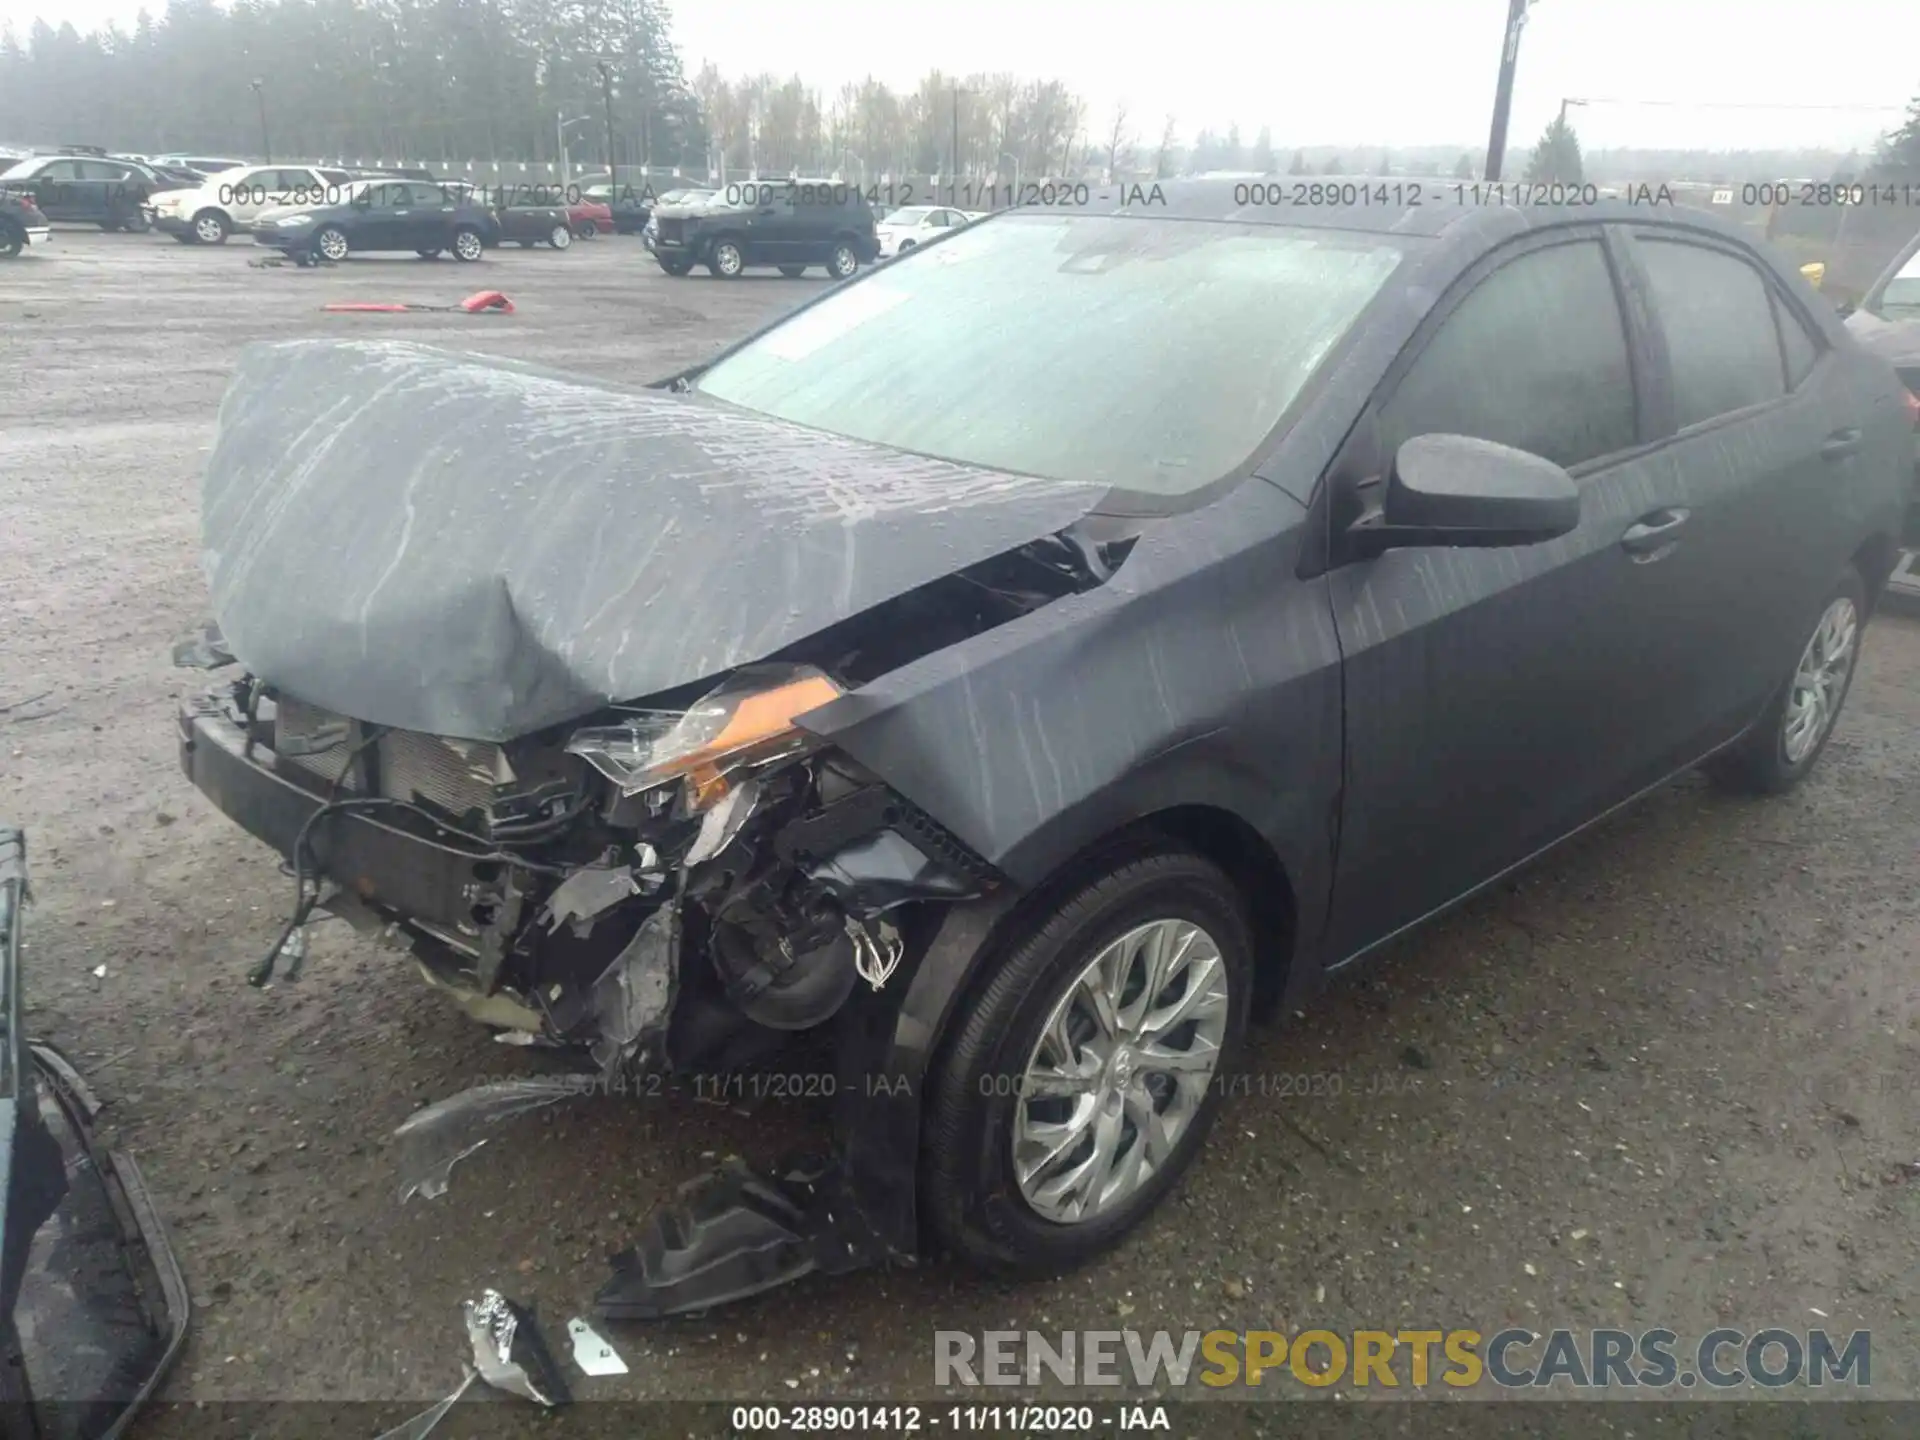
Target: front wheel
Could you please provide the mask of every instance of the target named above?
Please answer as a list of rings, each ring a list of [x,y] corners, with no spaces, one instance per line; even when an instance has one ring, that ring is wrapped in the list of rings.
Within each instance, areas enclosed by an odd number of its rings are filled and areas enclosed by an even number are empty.
[[[709,269],[716,277],[732,279],[740,276],[744,268],[744,256],[739,244],[731,240],[721,240],[714,245],[709,262]]]
[[[588,240],[595,238],[598,233],[597,223],[589,219],[579,223],[575,228],[575,232],[578,238]]]
[[[231,227],[226,217],[219,212],[208,210],[195,215],[192,224],[192,234],[198,242],[208,244],[224,244],[230,233]]]
[[[346,234],[336,226],[329,225],[320,230],[314,240],[314,251],[317,256],[331,262],[337,263],[347,258],[350,250],[350,245]]]
[[[1710,778],[1727,789],[1753,794],[1778,794],[1794,787],[1810,772],[1830,738],[1853,680],[1867,608],[1864,582],[1851,565],[1828,595],[1798,650],[1793,669],[1759,721],[1743,738],[1710,759],[1704,767]]]
[[[851,245],[843,242],[835,245],[830,255],[827,266],[829,275],[836,280],[843,280],[849,278],[857,271],[859,264],[859,256]]]
[[[472,263],[481,260],[484,254],[484,242],[478,231],[468,227],[463,227],[456,231],[452,248],[456,259],[465,263]]]
[[[1252,982],[1252,941],[1243,898],[1220,868],[1191,851],[1170,848],[1128,852],[1065,898],[1053,913],[997,960],[934,1068],[920,1166],[925,1214],[937,1240],[964,1258],[989,1270],[1017,1274],[1057,1273],[1111,1247],[1161,1201],[1199,1151],[1217,1108],[1223,1079],[1244,1033]]]
[[[555,250],[564,250],[569,248],[573,242],[573,237],[568,227],[563,224],[556,224],[552,229],[548,237],[548,242]]]

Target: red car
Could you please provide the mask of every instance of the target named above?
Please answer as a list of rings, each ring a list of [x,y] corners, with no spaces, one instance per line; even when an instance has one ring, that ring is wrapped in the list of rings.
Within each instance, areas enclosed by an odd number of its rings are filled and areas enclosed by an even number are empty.
[[[567,205],[568,220],[576,236],[583,239],[591,238],[600,233],[613,233],[614,227],[611,206],[603,202],[582,198]]]

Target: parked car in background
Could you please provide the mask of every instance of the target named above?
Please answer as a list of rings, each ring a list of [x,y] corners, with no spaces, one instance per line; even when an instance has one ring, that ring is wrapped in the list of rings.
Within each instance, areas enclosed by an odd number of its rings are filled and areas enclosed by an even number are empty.
[[[592,183],[581,190],[578,195],[582,201],[607,207],[608,217],[603,225],[596,217],[595,224],[620,234],[639,233],[643,231],[657,201],[652,191],[644,186],[637,190],[627,183],[616,186],[605,183]]]
[[[14,259],[29,247],[45,245],[52,238],[48,219],[37,207],[30,195],[10,193],[0,189],[0,259]]]
[[[969,212],[950,207],[930,206],[908,206],[894,210],[875,224],[880,258],[890,258],[947,234],[984,216],[984,212]]]
[[[133,162],[87,155],[54,155],[29,158],[0,173],[0,192],[31,195],[40,211],[51,221],[98,224],[102,230],[144,230],[147,224],[145,209],[156,184],[150,172]]]
[[[243,354],[204,475],[201,548],[231,675],[180,710],[181,765],[210,801],[309,877],[283,939],[323,905],[394,931],[475,1016],[583,1051],[603,1074],[718,1073],[795,1038],[835,1047],[834,1166],[765,1172],[722,1204],[660,1211],[597,1301],[611,1319],[694,1310],[819,1268],[913,1256],[926,1240],[1000,1273],[1057,1272],[1110,1248],[1169,1196],[1223,1106],[1252,1014],[1296,1008],[1320,982],[1695,764],[1728,788],[1776,794],[1807,780],[1836,726],[1892,559],[1914,447],[1905,391],[1780,256],[1708,214],[1648,205],[1247,207],[1232,182],[1171,182],[1162,205],[1005,213],[806,305],[714,357],[641,391],[390,342],[289,342]],[[785,242],[758,193],[668,236],[726,271]],[[851,214],[833,213],[805,243],[851,246]],[[402,536],[395,545],[315,545],[338,535]]]
[[[543,244],[562,251],[573,244],[573,228],[568,208],[558,204],[538,204],[509,195],[503,197],[506,203],[496,203],[490,207],[499,224],[501,243],[514,243],[524,247]]]
[[[652,251],[664,272],[677,277],[687,275],[695,264],[705,264],[715,276],[732,279],[752,267],[774,267],[789,278],[801,275],[811,265],[823,266],[832,278],[846,279],[879,256],[874,214],[857,186],[831,181],[789,180],[730,184],[705,204],[660,216]]]
[[[348,171],[330,168],[261,165],[239,167],[215,173],[195,188],[172,191],[156,196],[151,206],[152,224],[181,243],[223,244],[232,233],[249,230],[257,216],[270,208],[336,204],[353,179]]]
[[[584,192],[580,196],[566,204],[570,224],[577,238],[592,239],[601,233],[615,233],[615,211],[606,201],[594,198]]]
[[[1899,252],[1863,296],[1859,307],[1846,317],[1846,326],[1864,346],[1893,365],[1910,395],[1920,397],[1920,233]],[[1902,537],[1904,550],[1889,582],[1890,589],[1909,600],[1920,600],[1920,433],[1915,434],[1915,486]],[[1920,400],[1914,400],[1916,413],[1920,413]]]
[[[187,170],[195,173],[203,179],[224,171],[242,168],[251,163],[240,159],[176,154],[166,154],[149,158],[149,163]]]
[[[493,214],[481,204],[435,182],[376,179],[351,182],[338,190],[332,204],[285,205],[260,212],[253,223],[255,244],[277,248],[298,259],[338,262],[355,253],[411,250],[428,259],[450,250],[462,262],[480,261],[487,246],[498,242],[501,227]]]

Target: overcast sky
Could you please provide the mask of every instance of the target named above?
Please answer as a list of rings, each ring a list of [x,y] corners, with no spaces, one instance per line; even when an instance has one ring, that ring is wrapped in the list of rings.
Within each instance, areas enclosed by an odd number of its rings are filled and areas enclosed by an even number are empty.
[[[934,67],[1061,79],[1088,101],[1088,131],[1103,135],[1123,101],[1136,139],[1153,144],[1171,113],[1182,140],[1238,122],[1249,144],[1262,124],[1271,126],[1276,145],[1485,144],[1507,0],[1166,0],[913,0],[836,10],[793,0],[676,0],[674,31],[690,76],[709,58],[726,74],[797,72],[829,98],[841,83],[871,75],[903,88]],[[1511,137],[1529,145],[1566,98],[1675,104],[1597,103],[1571,113],[1585,146],[1761,148],[1798,145],[1864,146],[1895,124],[1920,86],[1920,7],[1907,0],[1822,0],[1818,5],[1769,5],[1751,0],[1536,0],[1522,42]],[[84,27],[137,14],[138,0],[0,0],[0,18],[22,33],[37,13]]]

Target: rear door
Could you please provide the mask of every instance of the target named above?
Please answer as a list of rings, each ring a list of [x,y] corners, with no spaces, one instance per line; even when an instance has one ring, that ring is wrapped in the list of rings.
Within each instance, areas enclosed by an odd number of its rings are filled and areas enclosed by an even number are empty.
[[[415,192],[422,188],[403,180],[383,179],[372,182],[366,193],[367,205],[359,217],[359,223],[352,241],[354,248],[360,250],[389,250],[416,247],[412,238],[419,223],[415,215]]]
[[[1326,479],[1335,543],[1406,439],[1429,433],[1463,434],[1515,446],[1566,466],[1581,493],[1582,519],[1572,534],[1545,544],[1497,549],[1407,548],[1333,567],[1329,594],[1344,659],[1347,769],[1329,944],[1332,956],[1350,957],[1500,874],[1672,768],[1685,748],[1660,687],[1689,685],[1685,615],[1695,596],[1678,547],[1631,554],[1623,541],[1643,515],[1683,504],[1684,492],[1652,442],[1659,428],[1646,397],[1647,339],[1636,300],[1598,225],[1550,229],[1496,251],[1450,288],[1392,370]]]
[[[796,189],[785,185],[769,184],[761,187],[760,203],[748,210],[745,217],[745,260],[751,264],[773,264],[800,263],[806,258],[805,231],[806,222],[802,207],[796,203]]]
[[[1700,746],[1733,736],[1758,713],[1787,674],[1821,599],[1852,553],[1855,526],[1835,492],[1856,480],[1864,458],[1868,405],[1789,293],[1739,247],[1680,227],[1619,226],[1630,263],[1641,277],[1653,322],[1655,382],[1666,398],[1668,439],[1658,458],[1690,515],[1682,531],[1697,585],[1697,607],[1675,620],[1692,632],[1696,682],[1677,693],[1694,704],[1689,718]]]

